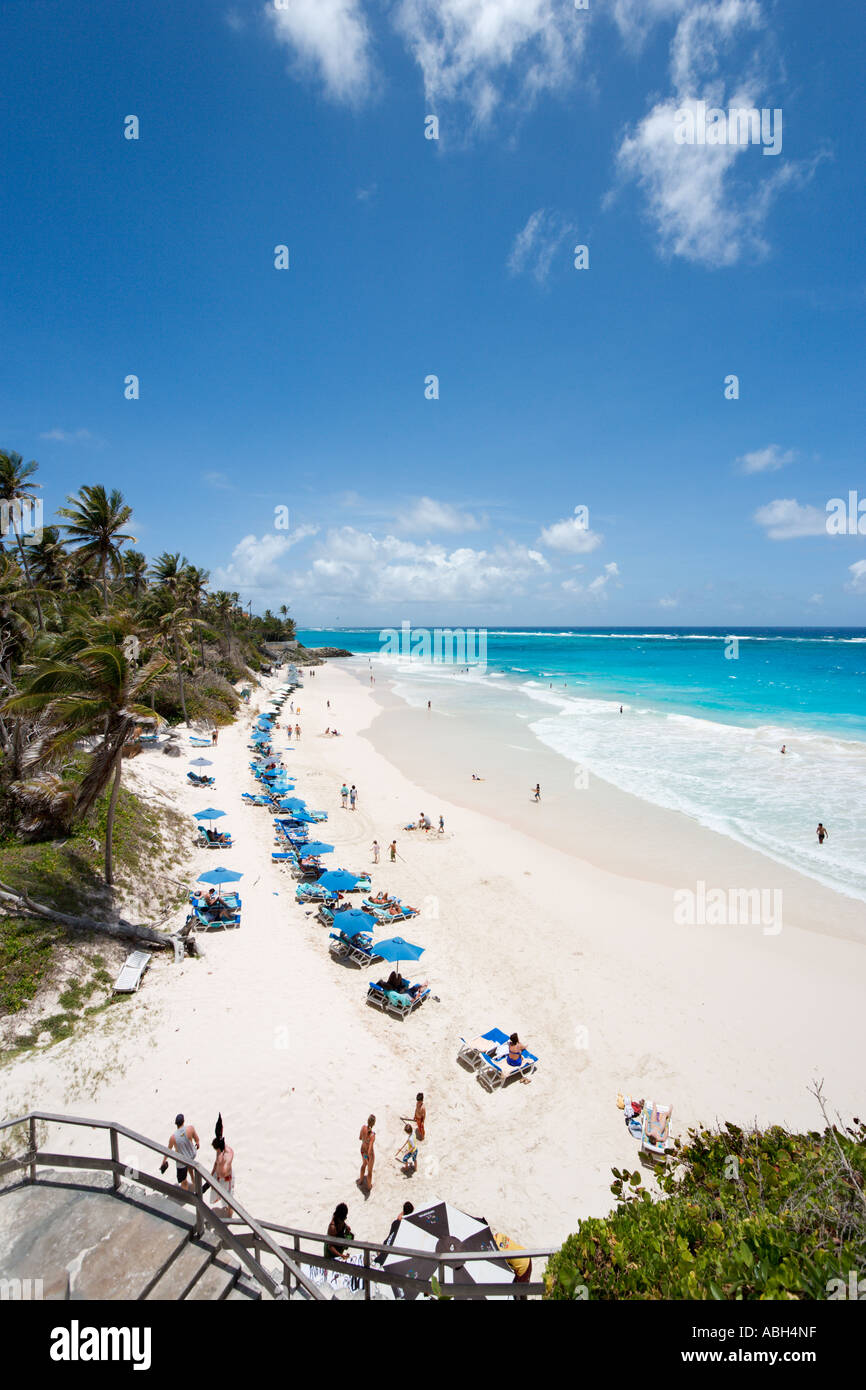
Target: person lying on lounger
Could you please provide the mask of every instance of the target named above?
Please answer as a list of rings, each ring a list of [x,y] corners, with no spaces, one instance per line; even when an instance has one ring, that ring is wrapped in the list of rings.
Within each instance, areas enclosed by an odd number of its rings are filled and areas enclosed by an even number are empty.
[[[229,840],[231,836],[208,828],[205,832],[208,839],[211,843],[218,844],[226,844]]]
[[[202,907],[205,915],[217,920],[223,920],[235,915],[234,910],[228,907],[227,903],[211,888],[206,895]]]
[[[385,991],[392,991],[398,993],[406,992],[409,986],[409,981],[405,979],[396,971],[392,971],[386,981],[378,980],[377,985]]]

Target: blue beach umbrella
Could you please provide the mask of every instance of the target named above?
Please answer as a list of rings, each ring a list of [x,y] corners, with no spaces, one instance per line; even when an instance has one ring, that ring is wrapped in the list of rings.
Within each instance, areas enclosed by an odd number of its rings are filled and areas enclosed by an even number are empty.
[[[190,766],[198,767],[213,766],[212,761],[201,757],[191,760],[190,761]]]
[[[335,846],[317,841],[312,841],[298,847],[302,853],[303,857],[317,857],[323,854],[333,852]]]
[[[306,810],[306,803],[303,799],[295,798],[285,798],[280,800],[279,805],[280,809],[292,811],[295,810],[299,811]]]
[[[374,950],[383,960],[394,963],[417,960],[423,952],[425,948],[410,943],[400,937],[395,937],[375,944]]]
[[[335,892],[353,890],[359,881],[359,876],[343,869],[336,869],[325,872],[317,882],[318,886]]]
[[[224,867],[219,867],[209,871],[207,871],[198,877],[198,882],[216,885],[221,888],[221,884],[239,881],[244,875],[240,872],[234,871]]]
[[[346,936],[355,936],[360,930],[371,934],[376,924],[374,916],[370,913],[362,910],[353,908],[334,913],[334,926],[345,932]]]
[[[228,814],[222,810],[212,808],[208,808],[193,814],[196,820],[214,820]]]

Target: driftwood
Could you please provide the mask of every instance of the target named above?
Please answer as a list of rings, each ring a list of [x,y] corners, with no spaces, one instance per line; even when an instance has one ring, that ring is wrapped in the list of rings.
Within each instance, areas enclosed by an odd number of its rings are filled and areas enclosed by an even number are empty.
[[[175,936],[141,924],[133,924],[119,918],[116,922],[103,922],[88,917],[74,916],[33,900],[26,892],[18,893],[0,881],[0,904],[9,906],[16,912],[42,918],[59,923],[74,931],[97,933],[117,939],[145,943],[155,949],[173,949]],[[195,943],[185,942],[188,947]]]

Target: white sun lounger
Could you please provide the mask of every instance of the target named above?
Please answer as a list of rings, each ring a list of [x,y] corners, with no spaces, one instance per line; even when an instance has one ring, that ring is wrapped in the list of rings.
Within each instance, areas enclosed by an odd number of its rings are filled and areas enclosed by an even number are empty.
[[[113,989],[113,993],[128,993],[137,992],[144,974],[152,958],[152,953],[141,950],[131,952],[118,975]]]

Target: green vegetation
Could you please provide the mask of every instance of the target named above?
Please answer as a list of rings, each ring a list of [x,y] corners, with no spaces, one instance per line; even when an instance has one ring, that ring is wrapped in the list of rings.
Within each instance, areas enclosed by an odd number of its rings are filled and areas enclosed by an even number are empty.
[[[749,1133],[729,1123],[721,1131],[691,1130],[685,1143],[678,1142],[658,1180],[662,1196],[655,1201],[644,1187],[640,1173],[615,1170],[612,1190],[619,1203],[609,1218],[584,1220],[549,1263],[545,1277],[547,1298],[716,1300],[789,1299],[827,1299],[830,1283],[866,1266],[866,1126],[856,1118],[850,1128],[828,1123],[824,1130],[795,1135],[779,1127]]]
[[[28,1035],[18,1038],[14,1052],[32,1046],[40,1033],[48,1031],[55,1041],[70,1035],[77,1021],[113,1003],[107,993],[115,978],[95,945],[102,949],[102,938],[79,932],[72,933],[60,924],[9,915],[0,917],[0,1015],[11,1016],[24,1010],[44,987],[62,979],[63,987],[55,1002],[61,1011],[39,1020]],[[16,891],[25,891],[39,901],[68,914],[98,917],[111,898],[102,878],[102,844],[110,797],[107,792],[97,801],[91,823],[80,823],[65,840],[24,842],[10,833],[0,841],[0,880]],[[122,787],[116,805],[114,828],[115,886],[147,895],[151,917],[170,912],[184,900],[184,886],[163,874],[163,865],[170,874],[176,861],[175,845],[190,829],[183,818],[163,809],[150,806]],[[63,979],[60,961],[67,970],[72,958],[74,974]]]
[[[38,465],[11,451],[0,451],[0,498],[14,509],[0,544],[0,835],[40,841],[74,838],[84,824],[97,829],[104,848],[103,877],[109,887],[115,882],[114,842],[120,827],[123,758],[148,720],[224,724],[232,721],[239,702],[232,685],[265,664],[264,640],[294,640],[295,626],[284,604],[279,617],[267,611],[263,617],[244,612],[237,593],[208,591],[208,574],[178,553],[164,553],[151,563],[134,546],[132,510],[118,491],[87,484],[58,511],[62,525],[45,527],[39,537],[26,537],[21,512],[36,494]],[[76,885],[75,864],[70,862],[71,892]],[[89,753],[82,759],[77,752],[85,742]]]

